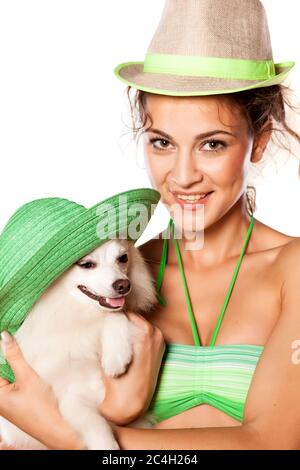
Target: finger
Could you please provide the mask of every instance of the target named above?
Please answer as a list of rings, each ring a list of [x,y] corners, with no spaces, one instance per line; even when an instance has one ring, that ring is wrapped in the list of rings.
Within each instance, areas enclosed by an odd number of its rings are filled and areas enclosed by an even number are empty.
[[[13,448],[6,444],[1,440],[1,436],[0,439],[0,450],[13,450]]]
[[[155,332],[156,328],[154,324],[152,323],[147,319],[141,315],[134,313],[129,313],[128,319],[138,330],[142,330],[143,332],[148,334],[152,334]]]
[[[28,370],[28,365],[24,359],[23,355],[19,347],[17,342],[14,337],[9,334],[9,333],[5,331],[1,333],[1,344],[2,348],[5,358],[11,367],[14,373],[17,380],[24,376],[24,372]]]
[[[1,388],[8,385],[9,383],[10,382],[5,379],[1,377],[0,378],[0,388]]]
[[[146,325],[144,324],[149,322],[141,315],[140,314],[128,311],[126,313],[128,317],[128,319],[134,323],[138,326],[139,325],[141,326]]]

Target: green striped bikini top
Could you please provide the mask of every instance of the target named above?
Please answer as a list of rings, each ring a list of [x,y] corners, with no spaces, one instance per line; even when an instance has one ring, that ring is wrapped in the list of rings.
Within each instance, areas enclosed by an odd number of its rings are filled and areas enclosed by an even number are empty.
[[[200,404],[209,404],[241,422],[242,422],[246,398],[253,374],[264,347],[259,345],[237,344],[215,345],[218,333],[253,227],[254,220],[252,215],[246,237],[226,296],[209,344],[208,346],[202,346],[192,308],[177,240],[174,236],[174,222],[171,217],[168,227],[169,235],[171,231],[183,283],[189,317],[195,345],[189,345],[174,343],[167,343],[162,362],[155,391],[145,417],[150,423],[155,424]],[[158,299],[161,305],[166,306],[166,302],[160,293],[167,258],[168,236],[163,241],[163,248],[156,285]]]

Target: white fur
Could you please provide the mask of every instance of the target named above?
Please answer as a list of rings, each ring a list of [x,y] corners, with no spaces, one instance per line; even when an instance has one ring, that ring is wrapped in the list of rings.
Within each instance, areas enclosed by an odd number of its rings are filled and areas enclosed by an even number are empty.
[[[81,437],[87,449],[119,449],[108,423],[99,413],[97,408],[106,395],[99,368],[99,360],[108,376],[117,376],[125,372],[132,359],[132,345],[138,330],[128,319],[122,309],[115,311],[102,307],[97,300],[92,299],[80,291],[77,286],[84,285],[99,295],[106,297],[114,297],[118,295],[111,284],[118,279],[130,279],[131,289],[126,298],[126,309],[140,313],[151,310],[156,303],[155,288],[149,271],[138,249],[128,240],[110,240],[82,259],[97,263],[94,268],[86,269],[75,264],[56,280],[51,285],[36,303],[15,336],[26,359],[40,376],[51,386],[57,398],[60,410],[65,419]],[[4,442],[20,449],[46,449],[43,445],[4,419],[0,417],[0,433]],[[117,258],[126,251],[130,260],[125,264],[118,263]]]

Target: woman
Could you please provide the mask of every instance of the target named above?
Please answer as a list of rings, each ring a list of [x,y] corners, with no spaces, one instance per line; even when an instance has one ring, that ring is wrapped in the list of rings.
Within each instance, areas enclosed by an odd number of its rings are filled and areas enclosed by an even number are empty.
[[[170,215],[169,229],[173,240],[161,237],[151,240],[141,248],[158,280],[161,305],[151,317],[144,319],[132,312],[127,315],[145,332],[141,342],[135,345],[134,359],[127,374],[117,379],[105,379],[108,392],[100,410],[113,423],[117,439],[122,449],[300,449],[300,407],[298,397],[300,378],[296,349],[300,335],[299,309],[300,241],[279,232],[254,219],[255,202],[247,188],[248,166],[260,161],[272,134],[273,124],[282,124],[288,132],[298,137],[285,123],[282,82],[294,64],[274,64],[264,8],[258,1],[237,2],[233,0],[166,1],[161,21],[150,44],[144,65],[139,63],[120,64],[115,71],[119,78],[138,90],[133,110],[143,137],[148,172],[154,187],[159,190]],[[3,381],[0,390],[0,413],[52,448],[81,448],[81,443],[60,417],[50,392],[24,361],[16,344],[8,335],[4,335],[7,359],[16,373],[17,385],[11,386]],[[154,423],[154,429],[133,429],[124,426],[148,410],[148,416]],[[186,249],[187,242],[197,241],[204,228],[204,245],[194,249]],[[189,232],[176,211],[184,205]],[[183,233],[183,238],[176,241],[174,227]],[[31,413],[38,419],[28,424]]]

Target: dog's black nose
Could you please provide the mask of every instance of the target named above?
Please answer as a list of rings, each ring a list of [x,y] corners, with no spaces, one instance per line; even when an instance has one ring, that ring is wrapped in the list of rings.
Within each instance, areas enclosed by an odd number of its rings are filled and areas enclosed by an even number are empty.
[[[126,279],[119,279],[115,281],[114,281],[112,285],[113,288],[120,294],[126,294],[130,289],[130,281]]]

